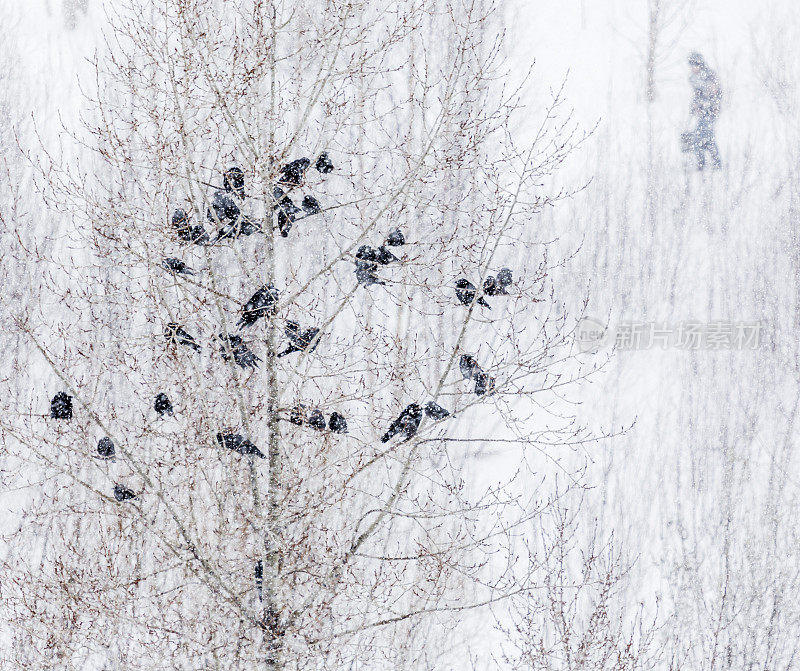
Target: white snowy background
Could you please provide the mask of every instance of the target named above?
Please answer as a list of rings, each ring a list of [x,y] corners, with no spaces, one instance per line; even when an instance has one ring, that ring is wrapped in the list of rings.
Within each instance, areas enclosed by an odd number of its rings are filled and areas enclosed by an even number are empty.
[[[696,0],[667,28],[656,72],[656,99],[648,105],[645,95],[648,3],[644,0],[508,0],[505,5],[509,78],[517,79],[536,61],[524,100],[535,112],[566,76],[566,105],[574,110],[574,119],[594,133],[558,176],[559,183],[587,187],[529,224],[572,260],[556,272],[557,299],[577,310],[588,289],[588,314],[613,328],[626,321],[657,322],[676,329],[681,322],[759,322],[760,347],[743,351],[661,348],[611,352],[606,366],[577,400],[580,419],[599,431],[625,431],[616,437],[553,456],[562,468],[588,459],[588,491],[580,515],[620,542],[633,567],[625,582],[624,600],[659,620],[673,646],[660,668],[792,668],[800,634],[800,571],[798,485],[795,423],[800,395],[797,359],[798,255],[797,235],[800,158],[797,93],[800,70],[800,12],[793,1]],[[88,0],[85,14],[80,3],[57,0],[2,0],[2,47],[11,63],[5,94],[24,146],[36,127],[46,142],[59,142],[61,122],[74,127],[82,111],[79,81],[92,73],[87,60],[102,44],[103,11],[100,0]],[[719,75],[725,98],[717,132],[724,169],[704,177],[687,170],[677,137],[687,127],[690,92],[686,54],[700,50]],[[514,455],[481,456],[476,465],[486,480],[514,468]],[[2,509],[16,513],[24,508],[24,493],[6,493]],[[34,220],[51,232],[71,223],[43,213]],[[536,129],[519,127],[521,139]],[[73,253],[56,247],[52,254]]]

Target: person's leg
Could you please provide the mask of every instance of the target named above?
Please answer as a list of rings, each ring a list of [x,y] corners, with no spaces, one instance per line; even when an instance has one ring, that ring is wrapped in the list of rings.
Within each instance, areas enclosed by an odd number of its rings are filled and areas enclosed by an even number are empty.
[[[718,146],[716,142],[715,135],[714,120],[709,120],[709,136],[707,144],[707,148],[714,168],[717,169],[721,168],[721,160]]]
[[[697,169],[701,170],[705,167],[706,161],[704,144],[705,144],[703,125],[703,119],[698,119],[692,138],[692,150],[694,153],[697,164]]]
[[[699,120],[695,132],[693,144],[694,151],[697,163],[697,170],[702,171],[705,165],[705,133],[702,120]]]

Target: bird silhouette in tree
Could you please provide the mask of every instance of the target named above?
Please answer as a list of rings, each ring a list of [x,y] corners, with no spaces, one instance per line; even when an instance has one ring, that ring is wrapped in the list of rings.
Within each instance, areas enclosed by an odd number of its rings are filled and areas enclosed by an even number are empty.
[[[164,332],[164,337],[167,341],[168,345],[181,345],[189,347],[196,351],[200,351],[200,346],[193,337],[189,334],[177,323],[171,322],[166,325]]]
[[[112,440],[108,437],[103,437],[98,442],[96,451],[97,453],[97,457],[105,460],[114,459],[115,455],[115,446]]]
[[[312,327],[307,329],[302,329],[298,323],[290,320],[288,320],[285,325],[284,332],[289,342],[288,348],[277,355],[279,357],[285,356],[294,352],[302,351],[307,352],[313,352],[317,347],[319,340],[318,336],[320,329]]]
[[[464,278],[459,278],[455,283],[455,292],[457,297],[461,304],[468,306],[472,304],[475,299],[477,292],[476,286]],[[478,305],[492,309],[490,306],[483,297],[479,297],[477,301]]]
[[[322,174],[328,174],[334,170],[334,166],[327,152],[322,152],[318,157],[315,163],[315,169]]]
[[[403,434],[406,441],[410,440],[417,432],[423,416],[423,410],[418,404],[412,403],[404,409],[398,418],[394,420],[386,432],[381,439],[382,442],[388,442],[393,437],[398,434]]]
[[[228,361],[232,356],[235,363],[241,367],[247,369],[247,368],[254,369],[258,367],[258,362],[262,360],[252,352],[247,346],[241,336],[234,334],[226,335],[221,333],[217,336],[220,341],[220,351],[224,360]]]
[[[216,440],[223,448],[231,450],[247,456],[256,456],[263,459],[265,456],[252,442],[241,435],[228,432],[223,433],[221,432],[216,434]]]
[[[158,414],[160,416],[168,415],[173,416],[173,407],[171,402],[167,395],[163,392],[159,392],[156,396],[154,402],[154,409]]]
[[[309,158],[301,158],[292,161],[282,167],[277,181],[280,184],[292,187],[300,186],[303,182],[305,177],[305,173],[310,164]]]
[[[122,502],[132,500],[138,500],[138,495],[130,489],[120,484],[115,484],[114,489],[114,497],[118,502]]]
[[[280,293],[272,284],[260,287],[242,307],[242,316],[236,326],[240,329],[254,325],[261,318],[274,315],[277,309],[277,304]]]
[[[451,415],[450,412],[433,401],[428,401],[425,406],[425,414],[435,421],[439,421]]]
[[[340,413],[335,411],[329,416],[328,427],[334,433],[344,434],[348,432],[347,423],[345,417]]]
[[[52,399],[50,405],[50,416],[52,419],[63,420],[71,420],[73,415],[73,408],[72,397],[65,392],[58,392]]]

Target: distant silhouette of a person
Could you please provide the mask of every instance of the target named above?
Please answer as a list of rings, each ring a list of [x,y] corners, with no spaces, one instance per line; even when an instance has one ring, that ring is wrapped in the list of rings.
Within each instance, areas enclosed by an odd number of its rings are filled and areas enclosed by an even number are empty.
[[[697,160],[697,168],[701,171],[706,167],[706,154],[708,154],[713,168],[718,170],[721,166],[721,161],[715,137],[715,123],[719,115],[721,103],[721,90],[716,73],[706,64],[702,55],[696,52],[692,52],[688,59],[691,70],[689,79],[693,89],[693,97],[691,107],[691,115],[696,118],[695,130],[687,135],[690,150],[694,152]]]

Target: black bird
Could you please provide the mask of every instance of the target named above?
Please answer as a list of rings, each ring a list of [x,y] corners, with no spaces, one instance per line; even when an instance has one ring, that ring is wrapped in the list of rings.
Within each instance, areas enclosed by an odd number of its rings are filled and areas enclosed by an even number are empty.
[[[438,421],[444,419],[450,415],[448,411],[433,401],[429,401],[425,407],[425,414],[429,417],[435,421]]]
[[[395,261],[399,261],[398,257],[397,257],[384,246],[380,246],[377,251],[377,262],[383,265],[386,265],[390,263]]]
[[[287,196],[283,196],[277,203],[275,207],[277,211],[277,222],[281,237],[287,237],[298,215],[302,210],[296,206],[292,200]]]
[[[183,228],[188,226],[188,217],[185,211],[179,208],[174,211],[172,215],[171,220],[172,225],[176,228]]]
[[[181,209],[176,209],[173,214],[171,220],[179,239],[184,242],[192,242],[199,245],[204,245],[210,243],[210,238],[202,225],[198,225],[192,226],[189,222],[188,217],[185,211]]]
[[[368,263],[357,261],[355,272],[358,284],[365,286],[370,286],[374,284],[385,285],[386,283],[377,277],[376,273],[378,265],[373,263]]]
[[[337,412],[333,412],[329,418],[328,427],[332,432],[343,434],[348,432],[346,420],[343,415]]]
[[[235,220],[240,216],[240,209],[236,201],[232,195],[226,191],[220,190],[214,193],[211,200],[211,205],[207,212],[207,219],[212,222],[217,223],[224,223]]]
[[[494,389],[495,379],[484,372],[476,373],[475,380],[475,394],[479,396],[489,393]]]
[[[356,268],[355,272],[358,283],[364,286],[369,286],[373,284],[378,284],[385,285],[385,282],[379,279],[376,274],[379,264],[384,265],[390,262],[391,258],[397,259],[387,250],[381,247],[382,252],[368,245],[363,245],[359,247],[355,256],[355,262]]]
[[[305,423],[306,417],[306,408],[303,404],[299,404],[290,411],[289,421],[296,425],[301,426]]]
[[[114,489],[114,498],[119,502],[123,502],[129,500],[138,500],[138,496],[133,491],[126,487],[120,484],[115,484]]]
[[[306,195],[301,202],[301,206],[306,215],[309,216],[320,213],[321,211],[321,207],[317,199],[310,195]]]
[[[59,392],[51,399],[50,410],[50,417],[54,419],[63,420],[71,420],[73,415],[73,410],[72,397],[64,392]]]
[[[317,159],[315,165],[315,169],[319,172],[323,174],[327,174],[333,171],[334,166],[327,152],[322,152]]]
[[[355,255],[356,259],[364,262],[373,263],[378,263],[378,252],[375,248],[368,245],[361,245],[357,251]]]
[[[163,260],[162,267],[176,274],[182,274],[193,275],[196,273],[180,259],[172,257],[168,257]]]
[[[183,345],[190,347],[196,351],[200,351],[200,347],[193,337],[186,332],[178,323],[168,323],[165,328],[164,332],[164,336],[168,343],[168,344]]]
[[[173,407],[170,400],[164,392],[159,392],[155,398],[154,403],[154,410],[162,417],[166,414],[173,416]]]
[[[249,236],[262,230],[260,225],[247,216],[243,215],[233,220],[229,220],[223,224],[216,237],[214,242],[224,239],[235,239],[241,236]]]
[[[216,433],[216,439],[220,446],[237,452],[244,455],[253,455],[263,459],[265,456],[253,443],[239,434],[227,433]]]
[[[317,347],[319,340],[317,337],[320,330],[313,327],[303,330],[297,322],[288,320],[284,328],[284,332],[289,342],[287,349],[276,355],[279,357],[284,356],[297,351],[302,351],[313,352]]]
[[[236,326],[240,329],[247,326],[253,326],[260,318],[276,314],[278,297],[280,293],[272,284],[260,287],[242,307],[242,316]]]
[[[293,187],[301,185],[304,179],[305,173],[310,164],[309,158],[301,158],[296,160],[292,161],[281,168],[281,173],[278,179],[278,183]]]
[[[115,456],[115,447],[113,441],[108,437],[103,437],[98,441],[97,448],[97,457],[104,459],[113,459]]]
[[[405,244],[405,239],[401,229],[397,229],[390,234],[386,239],[385,244],[388,246],[401,246]]]
[[[493,276],[489,276],[485,279],[483,287],[486,295],[494,296],[495,295],[509,295],[506,289],[512,282],[512,271],[507,268],[503,268],[498,273],[496,278]]]
[[[460,357],[459,365],[462,376],[467,380],[473,380],[477,374],[482,372],[482,371],[475,358],[470,355],[465,354]]]
[[[511,269],[507,268],[502,268],[497,275],[497,284],[503,289],[502,293],[506,293],[505,288],[511,285],[513,281],[513,275]]]
[[[262,360],[250,350],[240,336],[233,334],[226,337],[224,333],[220,333],[218,337],[221,342],[220,349],[223,359],[227,361],[232,354],[235,363],[241,367],[254,369],[258,367],[258,362]]]
[[[502,288],[498,285],[494,276],[487,276],[483,284],[483,290],[484,294],[490,296],[494,296],[500,294]]]
[[[455,283],[455,292],[458,299],[462,304],[467,306],[471,305],[476,296],[477,290],[473,284],[464,278],[460,278]],[[490,308],[489,304],[482,297],[478,297],[477,303],[482,306]]]
[[[409,440],[416,434],[423,416],[423,410],[418,404],[414,403],[405,408],[397,419],[393,421],[386,433],[382,437],[381,441],[385,443],[389,441],[392,437],[399,433],[405,434],[405,441]]]
[[[324,416],[322,412],[318,409],[313,409],[308,418],[308,424],[313,428],[319,431],[325,430],[326,424]]]
[[[183,229],[178,229],[178,235],[181,241],[194,243],[198,245],[206,245],[210,243],[210,238],[207,232],[203,226],[198,224],[199,225],[189,226]]]
[[[494,388],[495,379],[487,374],[479,365],[473,356],[465,354],[461,356],[459,364],[460,370],[465,380],[475,380],[475,391],[476,395],[483,395]]]
[[[263,561],[260,559],[256,562],[254,570],[255,576],[255,581],[260,601],[263,600]]]
[[[225,192],[233,192],[239,199],[244,199],[246,196],[244,188],[245,184],[245,179],[243,171],[238,166],[234,166],[225,171],[223,178],[223,184]]]

